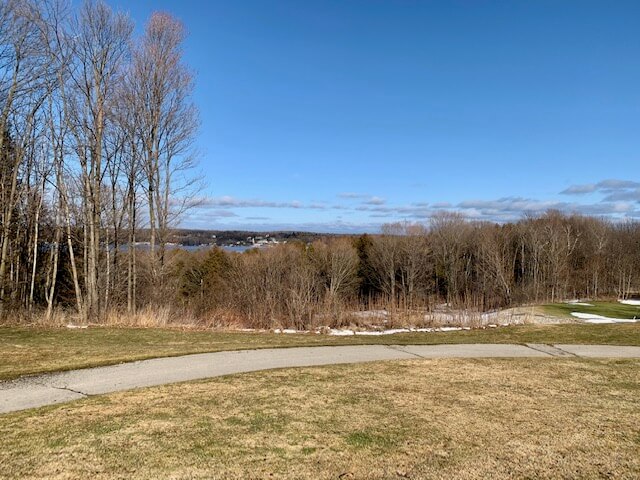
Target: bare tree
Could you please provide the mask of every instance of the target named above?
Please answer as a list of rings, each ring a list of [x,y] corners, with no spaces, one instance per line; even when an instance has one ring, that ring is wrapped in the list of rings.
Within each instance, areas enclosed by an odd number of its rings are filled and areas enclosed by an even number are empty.
[[[443,289],[446,293],[446,302],[450,304],[455,299],[459,298],[465,266],[465,242],[469,226],[460,214],[445,212],[431,217],[430,232],[436,266],[436,289]]]
[[[327,297],[331,301],[335,300],[342,294],[347,295],[355,291],[358,281],[356,276],[358,263],[358,259],[355,250],[348,239],[337,239],[330,241],[322,241],[314,242],[311,249],[310,254],[312,261],[324,280]]]
[[[398,230],[400,246],[399,259],[399,272],[405,307],[412,310],[415,306],[416,298],[417,293],[421,286],[423,291],[427,290],[429,286],[429,277],[428,272],[432,251],[427,239],[427,230],[423,225],[417,224],[413,224],[405,222],[396,226]]]
[[[483,291],[485,298],[483,305],[489,303],[492,308],[496,305],[487,298],[495,289],[501,298],[497,305],[509,305],[512,301],[515,282],[515,266],[518,249],[514,245],[511,229],[507,226],[501,226],[489,224],[484,226],[479,226],[479,234],[477,240],[479,244],[479,266],[486,279]]]
[[[72,43],[73,61],[69,74],[70,81],[65,97],[69,127],[74,139],[75,152],[79,161],[83,200],[85,235],[85,281],[86,295],[85,316],[100,315],[100,301],[99,290],[102,213],[102,189],[105,172],[104,149],[105,132],[109,118],[109,104],[122,77],[123,67],[126,60],[133,26],[130,20],[123,13],[115,13],[103,2],[86,2],[82,7],[73,27],[76,34]]]
[[[397,277],[399,265],[400,247],[396,232],[392,225],[385,225],[382,235],[377,236],[372,239],[371,253],[370,260],[372,271],[377,282],[378,287],[393,308],[397,302]]]
[[[197,110],[191,100],[193,85],[192,76],[182,62],[181,48],[185,35],[183,25],[170,15],[163,13],[154,13],[148,23],[142,40],[133,57],[132,84],[136,97],[135,106],[139,113],[138,128],[144,160],[143,164],[147,182],[146,187],[150,234],[150,245],[152,260],[156,258],[156,247],[159,243],[159,267],[163,267],[168,230],[171,224],[188,203],[188,193],[194,182],[187,175],[194,165],[192,146],[198,123]],[[154,279],[157,275],[155,263],[151,268]]]
[[[38,115],[42,106],[50,91],[48,80],[51,74],[50,59],[46,53],[43,36],[37,25],[38,4],[25,0],[0,1],[0,157],[2,161],[0,175],[0,199],[2,203],[1,219],[2,228],[0,244],[0,316],[4,310],[6,286],[5,279],[9,259],[10,235],[13,225],[15,208],[19,198],[19,185],[20,165],[24,162],[29,151],[33,151],[37,130]]]

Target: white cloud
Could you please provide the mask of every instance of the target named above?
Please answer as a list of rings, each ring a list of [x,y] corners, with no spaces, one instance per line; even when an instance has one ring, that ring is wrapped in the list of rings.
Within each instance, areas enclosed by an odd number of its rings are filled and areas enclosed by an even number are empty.
[[[574,195],[579,195],[598,192],[611,194],[624,193],[630,190],[640,190],[640,182],[628,180],[610,179],[606,179],[594,184],[583,184],[573,185],[562,191],[561,194]]]
[[[238,208],[285,208],[298,209],[304,208],[317,209],[325,209],[327,206],[317,203],[306,205],[301,202],[296,200],[285,202],[280,202],[257,199],[240,199],[230,196],[223,196],[219,197],[204,197],[199,199],[194,204],[195,208],[202,209],[207,209],[213,207]]]
[[[578,195],[590,193],[597,191],[597,186],[594,184],[585,184],[583,185],[573,185],[569,187],[561,192],[562,194],[573,195]]]
[[[386,200],[383,198],[375,196],[373,196],[363,202],[364,204],[371,205],[382,205],[386,203]]]
[[[382,205],[386,203],[386,199],[375,195],[358,193],[350,192],[339,193],[338,196],[339,198],[353,200],[361,200],[361,203],[367,205]]]
[[[339,202],[335,203],[319,201],[307,203],[298,200],[284,201],[275,201],[260,199],[243,199],[230,196],[197,198],[195,206],[185,217],[184,226],[207,225],[215,224],[217,228],[225,228],[219,222],[225,218],[234,219],[232,228],[272,230],[276,229],[339,232],[377,231],[382,223],[399,220],[428,221],[431,216],[443,211],[459,212],[469,219],[500,222],[516,221],[528,214],[539,214],[551,209],[558,210],[568,214],[574,213],[618,219],[631,218],[640,218],[640,182],[608,179],[596,183],[570,186],[560,194],[572,195],[600,194],[600,198],[596,198],[591,201],[563,201],[511,196],[494,199],[469,199],[457,203],[443,202],[430,203],[423,201],[406,204],[393,204],[384,198],[368,194],[342,193],[337,197],[354,201]],[[308,211],[308,218],[319,218],[320,212],[324,218],[315,223],[306,222],[292,223],[265,216],[259,216],[243,217],[240,210],[249,209],[292,209],[300,212],[298,217]],[[286,219],[288,214],[284,212],[279,216]]]

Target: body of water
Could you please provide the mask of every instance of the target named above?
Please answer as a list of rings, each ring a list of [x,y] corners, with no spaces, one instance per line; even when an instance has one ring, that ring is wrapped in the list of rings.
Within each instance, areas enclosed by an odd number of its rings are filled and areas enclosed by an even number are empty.
[[[182,245],[170,244],[165,246],[167,250],[177,249],[181,249],[187,251],[193,251],[206,250],[214,247],[214,245]],[[246,246],[239,246],[234,245],[230,246],[220,246],[220,248],[226,251],[230,252],[234,252],[241,253],[249,249],[257,247],[252,245]],[[139,249],[144,250],[148,250],[150,247],[148,243],[139,243],[135,246]],[[126,250],[128,247],[126,244],[121,246],[121,250]]]

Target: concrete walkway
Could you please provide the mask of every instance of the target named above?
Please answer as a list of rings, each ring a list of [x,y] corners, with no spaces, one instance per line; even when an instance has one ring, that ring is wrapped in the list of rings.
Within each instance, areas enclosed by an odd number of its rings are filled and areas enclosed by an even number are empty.
[[[501,344],[390,346],[380,345],[321,347],[307,347],[217,352],[147,360],[103,367],[83,369],[21,378],[13,381],[0,382],[0,413],[4,413],[71,401],[89,396],[132,389],[239,373],[279,368],[343,364],[387,360],[401,360],[423,358],[454,358],[579,357],[640,358],[640,347],[587,345],[553,345],[533,344],[523,345]]]

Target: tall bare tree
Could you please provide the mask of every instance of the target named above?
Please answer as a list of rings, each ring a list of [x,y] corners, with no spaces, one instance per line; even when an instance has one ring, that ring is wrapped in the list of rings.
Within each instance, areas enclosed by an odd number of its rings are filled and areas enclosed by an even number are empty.
[[[0,316],[4,310],[6,288],[5,279],[9,259],[10,235],[14,222],[14,213],[18,201],[20,185],[19,179],[20,167],[29,152],[33,153],[33,148],[38,129],[38,115],[45,100],[51,92],[48,80],[51,74],[51,64],[45,45],[45,40],[38,26],[37,19],[38,7],[37,3],[25,0],[8,0],[0,2],[0,157],[2,161],[0,176],[0,199],[2,203],[0,222],[2,226],[0,241]]]
[[[153,278],[157,277],[157,267],[163,267],[169,226],[187,203],[182,193],[186,193],[193,184],[186,174],[194,166],[192,147],[198,123],[197,110],[191,100],[193,85],[192,75],[182,61],[182,46],[185,36],[184,28],[180,22],[167,13],[154,13],[148,23],[143,38],[133,57],[132,83],[136,97],[135,104],[139,117],[137,124],[143,155],[143,165],[146,176],[146,188],[150,235],[150,247],[152,259],[156,260],[156,247],[159,246],[158,265],[152,265]]]
[[[129,18],[121,13],[115,13],[104,3],[87,1],[82,7],[73,27],[75,34],[72,44],[73,62],[69,74],[69,87],[65,93],[67,105],[69,128],[73,135],[75,151],[80,165],[80,176],[82,188],[85,235],[84,246],[85,252],[85,281],[86,297],[84,314],[88,316],[100,315],[100,303],[99,288],[102,216],[103,204],[102,200],[103,180],[106,168],[104,139],[111,107],[110,102],[115,96],[117,85],[121,80],[128,53],[133,26]]]

